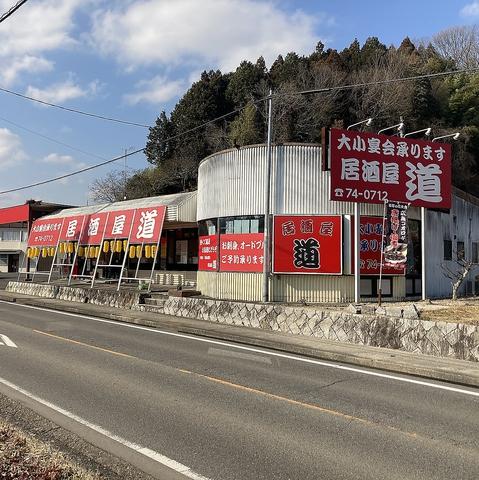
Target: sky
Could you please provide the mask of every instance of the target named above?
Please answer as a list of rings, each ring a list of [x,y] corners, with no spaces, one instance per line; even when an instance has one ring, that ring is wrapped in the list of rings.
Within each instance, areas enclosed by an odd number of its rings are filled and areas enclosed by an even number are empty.
[[[278,55],[294,51],[299,54],[310,54],[320,40],[329,48],[344,49],[356,38],[362,43],[370,36],[376,36],[387,45],[398,45],[406,35],[413,40],[423,40],[448,27],[479,22],[479,1],[451,0],[440,2],[433,0],[390,2],[379,0],[269,0],[30,0],[0,25],[0,87],[63,106],[151,126],[161,111],[171,112],[178,100],[203,70],[218,69],[224,72],[232,71],[243,60],[255,61],[261,54],[269,67]],[[149,129],[103,121],[40,105],[0,91],[0,191],[22,186],[77,170],[145,146]],[[92,204],[89,186],[94,179],[124,168],[122,161],[62,181],[10,194],[0,195],[0,207],[24,203],[28,198],[76,205]],[[126,167],[129,172],[148,166],[142,153],[128,158]],[[16,0],[0,0],[0,13],[8,10]]]

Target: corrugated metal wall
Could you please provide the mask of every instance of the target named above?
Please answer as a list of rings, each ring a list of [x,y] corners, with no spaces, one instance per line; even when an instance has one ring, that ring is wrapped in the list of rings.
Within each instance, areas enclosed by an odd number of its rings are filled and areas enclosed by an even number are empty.
[[[264,181],[266,158],[266,145],[260,145],[223,151],[206,158],[199,166],[197,220],[229,216],[256,215],[264,213]],[[329,200],[330,190],[330,171],[321,171],[321,149],[319,145],[289,145],[273,146],[273,159],[271,207],[272,214],[353,214],[353,204],[345,202],[333,202]],[[361,213],[365,215],[382,215],[382,206],[361,204]],[[416,209],[412,209],[412,218],[419,218]]]
[[[214,272],[198,271],[197,278],[197,288],[202,294],[213,298],[237,300],[252,301],[262,301],[262,275],[259,273],[240,273],[224,272],[218,273]]]
[[[457,268],[457,242],[462,241],[465,245],[465,258],[470,260],[472,256],[472,242],[479,242],[479,207],[453,194],[453,202],[450,214],[428,210],[427,215],[426,226],[427,236],[426,240],[427,264],[427,297],[450,297],[452,292],[451,281],[444,273],[441,264],[445,264],[451,269]],[[444,261],[443,239],[452,241],[452,261]],[[474,283],[475,276],[479,274],[479,269],[475,268],[466,279]],[[465,293],[466,283],[464,282],[460,291],[461,295]]]

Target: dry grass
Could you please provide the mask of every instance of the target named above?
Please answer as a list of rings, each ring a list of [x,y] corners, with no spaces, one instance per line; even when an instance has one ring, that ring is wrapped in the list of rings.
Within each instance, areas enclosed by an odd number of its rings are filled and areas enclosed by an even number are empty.
[[[49,446],[32,437],[27,435],[0,419],[0,479],[11,480],[95,480],[99,478],[93,476],[72,463],[60,453],[54,450]]]
[[[459,301],[455,302],[449,302],[434,303],[430,306],[421,307],[421,311],[420,318],[423,320],[437,321],[462,323],[466,324],[479,325],[479,306],[478,302]]]

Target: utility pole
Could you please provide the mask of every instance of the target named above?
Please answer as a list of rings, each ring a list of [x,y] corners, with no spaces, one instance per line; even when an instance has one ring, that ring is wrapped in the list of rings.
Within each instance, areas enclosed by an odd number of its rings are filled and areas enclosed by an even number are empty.
[[[127,184],[126,186],[127,180],[127,175],[126,171],[127,167],[127,153],[128,149],[125,148],[124,151],[124,170],[123,174],[124,188],[124,196],[123,200],[127,200]]]
[[[265,172],[264,187],[265,192],[264,197],[265,210],[264,217],[264,252],[263,275],[263,302],[269,302],[269,281],[271,266],[270,267],[271,257],[270,253],[271,249],[270,207],[271,180],[272,160],[272,91],[270,88],[268,100],[268,117],[267,140],[267,155]]]

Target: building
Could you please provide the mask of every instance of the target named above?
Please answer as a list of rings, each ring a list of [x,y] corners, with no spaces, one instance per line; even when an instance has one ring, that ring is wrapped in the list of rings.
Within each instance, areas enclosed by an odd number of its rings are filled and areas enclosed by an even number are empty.
[[[266,145],[256,145],[216,153],[202,160],[199,168],[198,191],[198,218],[200,235],[200,266],[198,274],[198,289],[205,295],[215,298],[254,301],[262,301],[262,265],[244,265],[242,254],[235,256],[231,245],[243,245],[240,239],[260,238],[264,231],[265,179],[267,149]],[[353,203],[330,201],[330,171],[323,168],[321,145],[285,144],[272,147],[271,214],[275,216],[340,216],[342,229],[340,257],[341,268],[334,274],[271,273],[269,285],[271,300],[277,302],[354,302],[354,279],[351,256],[353,250],[352,227]],[[451,295],[451,285],[441,266],[443,262],[456,269],[456,259],[465,258],[478,262],[479,222],[479,200],[453,188],[451,211],[426,210],[426,292],[428,297],[446,297]],[[409,237],[408,266],[405,273],[384,272],[382,287],[384,297],[396,300],[420,297],[422,289],[421,280],[421,217],[419,208],[411,206],[408,210]],[[370,272],[361,270],[361,295],[363,299],[376,299],[379,281],[378,269],[372,268]],[[383,215],[383,205],[361,204],[360,213],[366,229],[368,224],[377,225]],[[462,293],[479,293],[479,283],[475,271],[471,273],[462,288]],[[273,272],[275,268],[274,253],[278,236],[273,236]],[[245,258],[253,258],[249,250]],[[325,251],[322,256],[327,258],[329,252]],[[329,253],[338,255],[336,250]]]
[[[32,223],[37,219],[43,216],[68,206],[61,204],[50,203],[39,201],[29,201],[24,204],[0,209],[0,273],[13,272],[18,272],[22,267],[27,246],[27,240]]]

